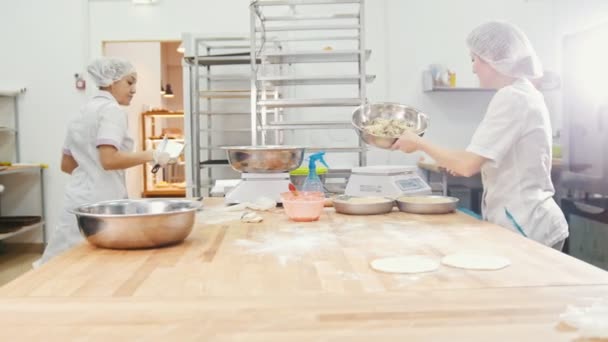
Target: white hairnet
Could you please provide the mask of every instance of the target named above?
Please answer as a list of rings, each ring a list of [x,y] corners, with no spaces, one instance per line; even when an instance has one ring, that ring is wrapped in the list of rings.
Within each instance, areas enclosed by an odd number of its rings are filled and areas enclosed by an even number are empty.
[[[135,69],[129,61],[118,58],[103,57],[95,60],[88,66],[87,70],[90,76],[91,76],[98,87],[106,87],[128,75],[135,72]]]
[[[535,51],[527,37],[520,29],[513,25],[505,22],[494,21],[485,23],[479,26],[472,31],[467,38],[467,43],[472,53],[476,55],[489,64],[497,71],[507,76],[532,79],[542,77],[543,73],[541,63],[537,56]]]

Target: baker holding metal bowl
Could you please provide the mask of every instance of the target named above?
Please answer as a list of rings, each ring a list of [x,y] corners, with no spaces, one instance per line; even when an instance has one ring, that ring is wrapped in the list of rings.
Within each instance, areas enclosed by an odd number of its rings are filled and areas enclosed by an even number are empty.
[[[551,130],[549,113],[542,95],[529,80],[542,77],[542,66],[529,40],[521,30],[511,24],[503,22],[488,22],[474,29],[468,36],[467,43],[471,53],[473,72],[478,76],[481,87],[496,89],[496,93],[492,99],[485,115],[466,150],[454,150],[441,147],[416,134],[406,131],[391,147],[407,153],[421,151],[431,156],[440,166],[449,170],[452,174],[469,177],[481,171],[484,190],[482,208],[484,219],[514,231],[546,245],[561,250],[568,235],[567,223],[561,210],[553,199],[554,189],[551,179]]]

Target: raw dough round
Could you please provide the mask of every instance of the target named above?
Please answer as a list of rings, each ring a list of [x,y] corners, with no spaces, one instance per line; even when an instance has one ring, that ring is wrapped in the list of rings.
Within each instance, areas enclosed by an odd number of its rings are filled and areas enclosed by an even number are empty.
[[[370,265],[373,269],[381,272],[392,273],[418,273],[431,272],[437,270],[439,267],[439,262],[424,256],[417,256],[412,256],[395,257],[376,259],[371,262]]]
[[[498,270],[506,267],[511,264],[510,260],[504,257],[500,256],[466,253],[454,253],[446,256],[442,258],[441,263],[447,266],[471,270]]]

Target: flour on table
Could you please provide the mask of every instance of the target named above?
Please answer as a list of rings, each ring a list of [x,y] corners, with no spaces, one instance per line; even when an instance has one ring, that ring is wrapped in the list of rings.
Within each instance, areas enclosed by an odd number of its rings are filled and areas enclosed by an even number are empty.
[[[585,307],[579,307],[569,306],[565,312],[560,315],[560,321],[574,328],[578,329],[581,338],[588,339],[601,339],[608,338],[608,298],[596,300],[592,305]]]
[[[254,255],[268,255],[276,257],[281,265],[285,265],[290,262],[297,261],[315,252],[338,246],[338,242],[334,234],[330,233],[325,229],[317,229],[313,230],[309,227],[291,227],[273,232],[266,232],[257,234],[250,240],[241,239],[235,241],[235,245],[243,249],[246,253]]]

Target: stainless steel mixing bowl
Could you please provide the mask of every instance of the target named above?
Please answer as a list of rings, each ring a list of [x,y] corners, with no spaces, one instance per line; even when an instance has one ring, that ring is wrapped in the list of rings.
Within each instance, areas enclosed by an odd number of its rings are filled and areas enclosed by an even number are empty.
[[[132,249],[158,247],[177,243],[182,241],[191,233],[195,220],[195,213],[201,206],[201,202],[182,199],[127,199],[123,200],[107,201],[79,206],[71,211],[76,217],[81,234],[92,244],[99,247],[114,249]]]
[[[446,214],[455,211],[460,199],[454,197],[438,196],[405,196],[403,197],[397,198],[396,202],[400,211],[409,213],[420,214]]]
[[[337,196],[333,201],[333,205],[336,211],[340,213],[354,215],[370,215],[385,214],[391,212],[394,206],[395,202],[392,198],[377,198],[378,202],[372,203],[358,203],[352,201],[353,197],[345,195]]]
[[[299,167],[304,157],[305,147],[273,145],[265,146],[228,146],[223,148],[227,153],[229,163],[234,170],[244,173],[280,173],[292,171]]]
[[[398,137],[390,137],[374,135],[369,133],[365,130],[365,126],[373,120],[377,118],[394,119],[402,121],[411,125],[415,133],[421,136],[424,134],[429,125],[429,121],[428,116],[416,109],[402,104],[385,102],[383,103],[375,103],[365,104],[355,109],[352,116],[352,123],[362,140],[368,144],[384,149],[388,149],[397,141]]]

